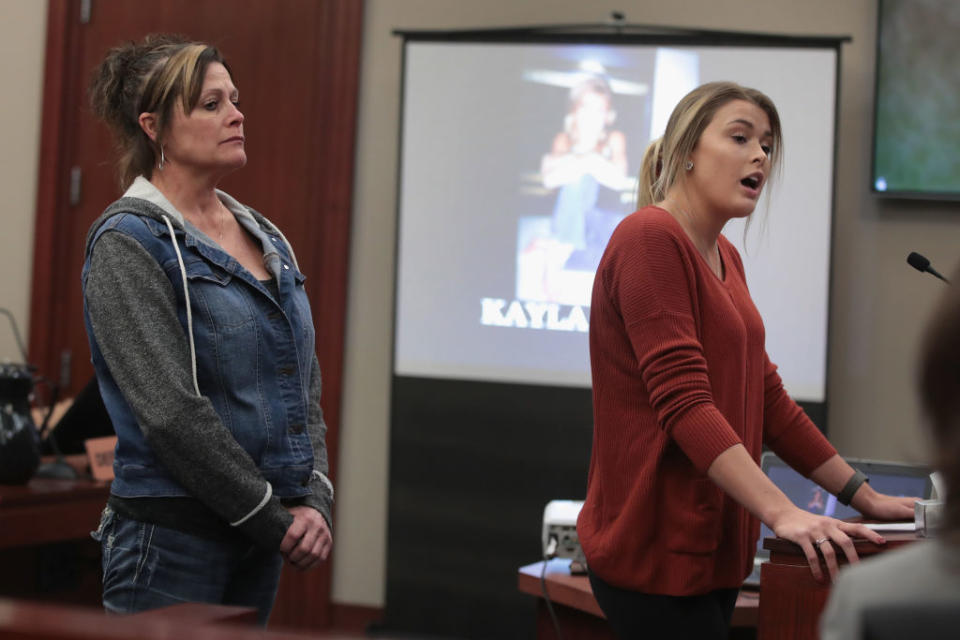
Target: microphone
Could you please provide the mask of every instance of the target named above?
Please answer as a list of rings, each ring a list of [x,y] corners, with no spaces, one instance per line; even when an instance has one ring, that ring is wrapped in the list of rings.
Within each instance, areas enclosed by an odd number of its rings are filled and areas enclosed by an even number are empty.
[[[950,285],[949,279],[947,279],[930,266],[930,260],[920,254],[912,251],[907,258],[907,263],[916,269],[921,272],[927,272]]]

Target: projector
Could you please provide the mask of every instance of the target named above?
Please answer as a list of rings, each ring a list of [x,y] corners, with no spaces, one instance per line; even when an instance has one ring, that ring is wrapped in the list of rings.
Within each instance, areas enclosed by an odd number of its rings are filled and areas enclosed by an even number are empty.
[[[586,573],[586,561],[580,545],[576,529],[576,521],[583,504],[583,501],[563,500],[552,500],[546,505],[543,516],[542,537],[543,554],[546,559],[563,558],[571,560],[570,573]]]

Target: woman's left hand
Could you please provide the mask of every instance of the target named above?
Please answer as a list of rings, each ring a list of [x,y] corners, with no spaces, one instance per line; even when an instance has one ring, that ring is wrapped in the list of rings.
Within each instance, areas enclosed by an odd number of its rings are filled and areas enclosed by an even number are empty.
[[[884,521],[913,520],[914,516],[914,503],[921,498],[907,497],[896,497],[878,493],[869,488],[867,484],[863,486],[870,491],[858,491],[850,505],[856,509],[867,519],[872,519]]]

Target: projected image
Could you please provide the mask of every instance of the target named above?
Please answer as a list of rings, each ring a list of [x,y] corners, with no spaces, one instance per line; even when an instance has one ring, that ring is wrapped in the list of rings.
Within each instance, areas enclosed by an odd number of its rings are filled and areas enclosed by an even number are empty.
[[[601,73],[569,73],[568,107],[562,121],[562,129],[554,137],[549,151],[542,156],[540,172],[543,187],[555,198],[551,216],[547,219],[533,217],[521,218],[518,224],[518,256],[517,299],[552,301],[570,304],[588,305],[593,274],[613,229],[624,215],[624,196],[629,199],[632,183],[627,174],[627,144],[625,134],[614,127],[616,115],[612,102],[613,96],[609,81]],[[648,93],[647,85],[635,84],[635,92],[642,94]]]
[[[523,80],[544,89],[556,107],[558,129],[541,159],[535,187],[526,190],[551,202],[550,215],[520,216],[517,227],[516,299],[583,306],[589,306],[594,275],[605,247],[615,227],[633,208],[639,159],[631,165],[627,157],[630,148],[638,157],[649,141],[652,87],[657,77],[671,64],[657,65],[673,58],[668,50],[656,56],[653,66],[646,60],[635,60],[611,73],[598,59],[598,51],[589,49],[571,70],[526,70]],[[683,93],[698,84],[697,63],[686,65],[687,74],[670,74],[670,80],[681,86]],[[635,125],[630,139],[619,121],[615,99]],[[569,62],[558,59],[558,67],[569,66]]]

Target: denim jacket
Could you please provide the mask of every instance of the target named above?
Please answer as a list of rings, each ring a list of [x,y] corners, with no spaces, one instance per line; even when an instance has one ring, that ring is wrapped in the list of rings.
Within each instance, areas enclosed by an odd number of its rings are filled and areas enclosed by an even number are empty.
[[[264,248],[264,263],[276,280],[279,296],[276,301],[265,286],[228,254],[189,223],[145,180],[139,179],[125,196],[110,207],[90,230],[83,273],[86,328],[103,399],[118,436],[111,493],[122,498],[191,496],[200,498],[235,527],[266,510],[279,514],[276,498],[292,498],[321,493],[324,499],[313,503],[329,521],[333,490],[326,476],[326,457],[319,406],[319,369],[316,364],[314,330],[302,275],[287,241],[269,221],[221,192],[221,200]],[[114,266],[97,267],[101,243],[124,255]],[[91,291],[90,274],[98,267],[97,291]],[[323,447],[322,455],[315,456],[314,446]]]

